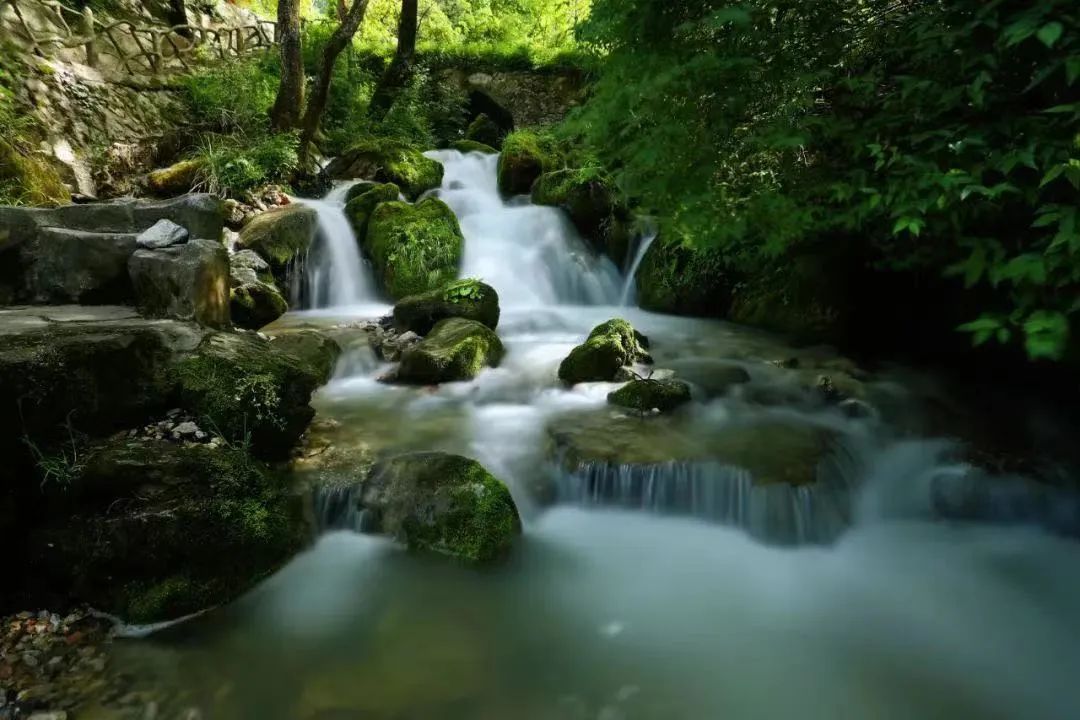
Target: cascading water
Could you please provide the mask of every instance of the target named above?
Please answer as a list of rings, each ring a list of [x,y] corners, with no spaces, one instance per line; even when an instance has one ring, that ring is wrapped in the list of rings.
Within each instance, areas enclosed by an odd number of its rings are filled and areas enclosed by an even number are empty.
[[[314,209],[318,215],[318,235],[294,287],[294,303],[305,309],[354,306],[375,303],[379,300],[371,271],[361,256],[357,239],[344,213],[345,199],[349,190],[355,183],[343,183],[333,188],[323,200],[297,199],[297,201]]]
[[[617,268],[588,249],[559,211],[497,196],[494,156],[439,151],[447,174],[439,194],[458,214],[466,240],[462,275],[480,277],[499,291],[502,309],[498,332],[508,351],[502,365],[466,382],[421,389],[377,382],[391,365],[377,360],[360,331],[331,382],[314,400],[319,416],[296,479],[320,487],[313,510],[324,536],[246,599],[152,644],[121,643],[117,662],[134,674],[159,666],[176,678],[185,707],[160,709],[169,718],[198,703],[206,717],[256,717],[272,720],[335,717],[527,718],[662,720],[689,718],[1029,718],[1072,719],[1080,702],[1075,670],[1080,666],[1080,545],[1031,526],[1067,533],[1080,505],[1042,492],[999,491],[939,443],[909,437],[889,425],[894,375],[860,385],[880,413],[852,413],[823,400],[815,375],[842,372],[844,359],[718,322],[655,315],[617,304],[626,294]],[[525,523],[511,562],[479,572],[398,551],[384,539],[364,536],[356,482],[375,457],[423,449],[474,456],[511,487]],[[695,389],[694,402],[670,416],[637,418],[612,408],[605,401],[615,382],[564,387],[555,379],[559,362],[599,323],[621,315],[649,337],[657,368],[672,368]],[[354,324],[360,311],[292,316],[297,323]],[[1000,519],[1023,527],[956,522]],[[801,482],[784,483],[793,462]]]
[[[637,289],[636,276],[646,255],[659,234],[656,227],[649,226],[637,241],[637,246],[627,270],[623,285],[619,304],[625,306],[636,304]]]

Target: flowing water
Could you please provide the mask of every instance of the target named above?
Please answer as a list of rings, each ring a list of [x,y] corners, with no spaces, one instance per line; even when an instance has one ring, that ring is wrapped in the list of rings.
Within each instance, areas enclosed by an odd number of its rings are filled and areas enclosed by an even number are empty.
[[[500,292],[506,360],[472,381],[422,389],[378,383],[386,369],[351,325],[362,311],[339,307],[289,315],[279,327],[334,327],[348,348],[334,380],[317,395],[312,452],[296,465],[299,481],[333,488],[315,494],[316,509],[325,531],[309,550],[236,604],[147,639],[121,644],[116,660],[135,674],[177,688],[176,708],[196,704],[208,717],[312,720],[501,719],[602,720],[736,718],[1075,718],[1079,707],[1080,545],[1062,535],[1080,526],[1075,506],[1016,481],[999,493],[959,458],[952,444],[917,437],[908,390],[893,374],[869,375],[824,348],[792,348],[777,338],[718,322],[661,316],[619,306],[623,279],[615,266],[591,251],[560,212],[497,195],[494,156],[439,151],[447,175],[439,194],[458,214],[466,240],[463,274],[482,278]],[[482,572],[403,552],[384,539],[358,534],[364,519],[351,513],[349,486],[378,453],[440,449],[475,457],[510,486],[525,521],[524,535],[509,563]],[[670,368],[693,385],[695,402],[671,417],[628,417],[605,404],[612,382],[559,387],[556,366],[594,325],[621,315],[650,337],[657,368]],[[823,373],[874,408],[826,403],[816,384]]]

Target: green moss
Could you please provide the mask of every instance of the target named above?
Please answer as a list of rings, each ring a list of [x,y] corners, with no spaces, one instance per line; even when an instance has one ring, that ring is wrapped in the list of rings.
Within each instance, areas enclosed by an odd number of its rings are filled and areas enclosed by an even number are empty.
[[[631,381],[621,388],[611,393],[607,397],[609,403],[642,412],[647,412],[653,409],[657,409],[662,412],[669,412],[691,401],[690,388],[686,383],[678,380],[659,380],[644,379]]]
[[[424,192],[440,187],[444,171],[441,164],[424,156],[420,150],[393,140],[368,138],[355,144],[328,167],[327,171],[331,176],[343,179],[364,178],[398,185],[408,198],[415,199]]]
[[[53,206],[71,203],[71,195],[57,173],[47,162],[28,153],[24,153],[4,140],[0,139],[0,204]]]
[[[402,193],[397,185],[390,183],[371,185],[363,192],[347,201],[345,212],[357,238],[361,238],[365,236],[370,218],[376,207],[381,203],[397,201]]]
[[[288,304],[275,286],[261,281],[253,284],[247,284],[232,288],[230,292],[230,313],[232,321],[236,326],[256,330],[274,321],[288,310]]]
[[[627,321],[620,319],[612,319],[594,328],[584,343],[574,348],[559,368],[559,379],[570,384],[593,381],[612,381],[620,368],[648,358],[646,350],[648,340],[633,328]]]
[[[472,122],[466,130],[465,139],[493,147],[498,147],[501,143],[506,132],[486,114],[479,114]]]
[[[463,279],[426,293],[403,298],[395,305],[393,313],[395,328],[400,332],[412,331],[422,335],[428,334],[438,321],[453,317],[458,317],[477,321],[493,330],[497,328],[500,315],[499,300],[495,289],[475,279]]]
[[[280,209],[273,210],[257,216],[246,225],[240,234],[237,244],[240,248],[253,250],[269,264],[276,278],[282,278],[293,259],[307,252],[315,238],[318,225],[318,218],[315,209],[299,204],[292,204]]]
[[[694,247],[683,243],[680,239],[668,234],[661,234],[647,252],[636,275],[639,303],[644,309],[664,313],[708,317],[724,317],[730,304],[732,280],[720,250]]]
[[[198,182],[200,174],[204,168],[204,161],[197,159],[180,161],[169,167],[156,170],[149,173],[146,180],[148,189],[153,193],[160,196],[170,197],[190,192]]]
[[[506,556],[521,528],[516,506],[507,487],[473,459],[441,453],[416,453],[392,458],[379,464],[373,469],[368,483],[380,489],[379,496],[384,499],[380,512],[383,531],[398,537],[411,549],[445,554],[472,563],[490,562]]]
[[[534,183],[542,174],[556,170],[561,166],[562,160],[556,141],[549,135],[531,130],[519,130],[510,134],[504,139],[498,167],[498,182],[500,191],[508,195],[528,194]]]
[[[532,199],[536,204],[560,207],[566,211],[577,229],[600,252],[607,254],[616,265],[621,266],[626,262],[633,231],[633,222],[631,214],[616,185],[609,175],[597,166],[579,169],[567,169],[543,174],[532,187]]]
[[[365,247],[388,294],[395,299],[428,292],[456,279],[464,241],[457,219],[445,203],[437,199],[429,199],[415,205],[399,202],[388,202],[378,205],[371,216],[365,238]]]
[[[139,582],[126,589],[127,600],[122,615],[129,623],[151,623],[166,618],[178,618],[192,612],[192,608],[202,609],[214,605],[214,593],[207,584],[195,582],[185,576],[177,575],[148,586]]]
[[[486,366],[496,367],[501,361],[505,352],[503,345],[496,334],[486,326],[476,321],[459,318],[451,318],[438,322],[425,339],[405,352],[402,358],[398,373],[399,379],[405,382],[428,384],[472,379]]]
[[[729,316],[732,321],[784,333],[801,342],[826,342],[841,343],[846,339],[849,302],[842,273],[834,271],[826,259],[813,256],[803,256],[790,260],[781,266],[761,271],[736,289]]]
[[[499,152],[497,149],[489,145],[471,140],[460,140],[450,144],[451,149],[457,150],[463,153],[478,152],[488,154],[495,154]]]

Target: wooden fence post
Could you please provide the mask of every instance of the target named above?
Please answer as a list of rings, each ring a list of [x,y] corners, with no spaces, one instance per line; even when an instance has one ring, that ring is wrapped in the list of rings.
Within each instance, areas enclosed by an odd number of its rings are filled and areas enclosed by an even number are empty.
[[[90,7],[86,7],[83,11],[82,16],[82,31],[88,40],[85,45],[86,59],[86,64],[91,67],[96,67],[98,63],[98,55],[95,43],[94,13]]]

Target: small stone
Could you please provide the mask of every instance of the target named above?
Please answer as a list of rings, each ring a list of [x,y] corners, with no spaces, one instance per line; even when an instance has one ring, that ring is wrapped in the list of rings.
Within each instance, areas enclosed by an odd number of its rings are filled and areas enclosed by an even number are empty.
[[[194,439],[201,442],[204,441],[208,438],[208,434],[201,430],[197,430],[194,434]]]
[[[177,417],[181,415],[183,411],[179,408],[173,408],[166,413],[167,418],[173,418]]]
[[[400,344],[412,344],[420,341],[421,337],[414,331],[407,331],[400,336],[397,341]]]
[[[27,652],[21,656],[22,663],[28,667],[33,668],[39,666],[39,660],[34,654]]]
[[[174,436],[186,437],[194,435],[199,432],[199,429],[195,423],[187,420],[186,422],[180,423],[173,428],[173,432]]]
[[[136,241],[138,247],[150,249],[160,249],[184,243],[188,240],[189,234],[186,229],[167,219],[162,219],[140,234]]]
[[[42,712],[36,712],[28,716],[27,720],[67,720],[68,716],[67,712],[60,710],[56,711]]]

